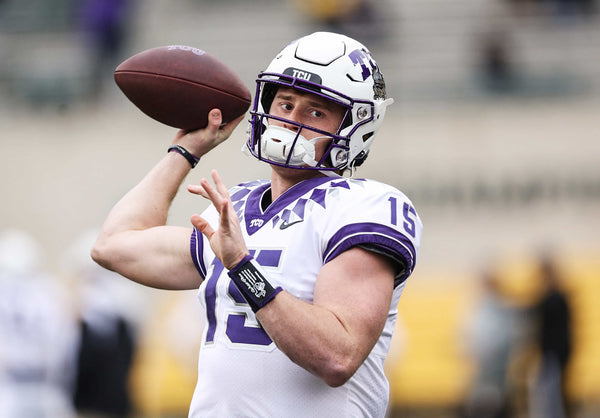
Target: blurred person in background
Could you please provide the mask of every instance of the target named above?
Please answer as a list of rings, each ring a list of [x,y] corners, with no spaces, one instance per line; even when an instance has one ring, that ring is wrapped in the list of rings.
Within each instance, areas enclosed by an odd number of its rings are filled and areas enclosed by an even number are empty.
[[[75,416],[71,395],[76,369],[76,352],[78,333],[75,317],[64,289],[55,278],[42,272],[41,265],[42,255],[40,247],[33,237],[24,231],[11,229],[0,232],[0,417],[66,418]]]
[[[93,262],[89,254],[97,234],[96,229],[84,233],[68,248],[63,257],[63,269],[72,285],[79,315],[79,324],[80,339],[77,351],[77,369],[73,396],[74,404],[80,417],[103,417],[126,416],[132,411],[129,378],[133,360],[136,350],[136,337],[141,315],[144,313],[144,305],[140,301],[139,289],[116,274],[102,268]]]
[[[121,60],[129,38],[129,31],[132,26],[132,21],[135,15],[137,0],[78,0],[79,4],[78,15],[79,25],[83,33],[83,39],[86,43],[90,61],[91,81],[90,91],[92,99],[97,99],[103,90],[103,84]]]
[[[519,339],[519,318],[517,312],[502,292],[500,276],[491,271],[485,271],[482,275],[480,284],[482,293],[476,307],[469,317],[465,331],[466,348],[470,359],[474,360],[475,374],[466,406],[466,416],[474,418],[508,418],[514,416],[511,410],[509,372],[512,355]]]
[[[537,325],[536,334],[536,343],[540,353],[540,362],[531,397],[531,409],[533,418],[562,418],[568,416],[568,401],[565,391],[565,373],[571,356],[572,348],[571,311],[568,299],[562,287],[561,277],[552,255],[548,253],[540,256],[538,267],[544,290],[541,298],[534,310]]]
[[[168,210],[180,186],[200,158],[229,137],[243,116],[223,126],[220,110],[211,110],[207,128],[192,132],[178,131],[166,154],[149,173],[114,206],[104,224],[92,253],[96,262],[142,284],[163,289],[197,289],[207,319],[199,357],[198,378],[190,409],[189,416],[385,416],[390,387],[383,369],[398,312],[397,304],[416,263],[423,226],[412,203],[401,191],[377,181],[351,178],[356,168],[364,162],[391,100],[387,96],[383,76],[368,49],[357,41],[341,34],[317,32],[289,43],[259,75],[245,150],[270,166],[271,179],[246,182],[228,191],[216,170],[211,171],[214,186],[205,179],[187,189],[208,199],[213,204],[201,215],[191,216],[193,228],[167,225]],[[340,175],[348,169],[350,177]]]
[[[481,77],[484,88],[491,93],[514,93],[518,87],[518,76],[513,57],[513,47],[510,40],[508,31],[500,30],[494,30],[481,35],[479,53]]]

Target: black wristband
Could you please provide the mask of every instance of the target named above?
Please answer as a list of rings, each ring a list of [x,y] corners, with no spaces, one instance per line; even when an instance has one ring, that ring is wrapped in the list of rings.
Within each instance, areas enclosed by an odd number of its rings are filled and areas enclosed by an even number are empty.
[[[184,157],[191,165],[192,169],[196,166],[200,159],[192,154],[183,147],[179,145],[173,145],[168,148],[168,152],[174,151],[178,153]]]
[[[248,303],[253,311],[256,312],[272,300],[277,294],[283,290],[280,286],[273,288],[266,278],[261,266],[254,260],[252,256],[248,255],[237,265],[228,272],[228,274]]]

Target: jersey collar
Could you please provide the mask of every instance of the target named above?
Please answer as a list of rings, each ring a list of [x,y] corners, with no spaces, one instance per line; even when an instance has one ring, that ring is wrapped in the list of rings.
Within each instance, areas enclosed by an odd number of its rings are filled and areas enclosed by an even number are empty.
[[[252,235],[290,204],[311,190],[327,182],[334,180],[330,177],[315,177],[303,181],[293,186],[287,190],[277,199],[263,212],[261,206],[261,201],[264,193],[268,191],[271,186],[270,182],[262,184],[251,191],[246,202],[245,214],[244,219],[248,235]]]

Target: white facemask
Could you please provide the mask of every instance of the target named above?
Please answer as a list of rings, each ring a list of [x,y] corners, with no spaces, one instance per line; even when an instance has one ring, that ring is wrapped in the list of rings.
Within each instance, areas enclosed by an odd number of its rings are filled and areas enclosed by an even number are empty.
[[[285,163],[290,155],[290,150],[293,151],[288,164],[291,166],[299,166],[306,165],[314,167],[318,164],[315,158],[315,145],[318,140],[332,137],[322,136],[309,140],[295,132],[280,126],[270,125],[261,136],[261,153],[263,157],[278,163]]]

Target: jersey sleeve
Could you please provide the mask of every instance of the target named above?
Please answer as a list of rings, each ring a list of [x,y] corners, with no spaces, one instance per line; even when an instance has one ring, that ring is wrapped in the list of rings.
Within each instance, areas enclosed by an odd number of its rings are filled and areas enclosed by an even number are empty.
[[[203,279],[206,278],[207,269],[209,261],[209,258],[212,254],[212,250],[208,241],[204,235],[194,227],[190,239],[190,251],[192,259],[197,270]],[[215,208],[211,205],[200,215],[207,220],[212,226],[216,225],[215,222],[218,222],[218,214]]]
[[[395,281],[396,286],[402,283],[414,270],[419,250],[422,231],[422,223],[411,201],[403,194],[396,189],[383,184],[374,182],[353,192],[341,193],[339,198],[335,200],[335,210],[328,211],[328,215],[324,226],[325,233],[322,238],[323,262],[327,263],[343,252],[356,246],[387,256],[396,264],[397,270]]]

